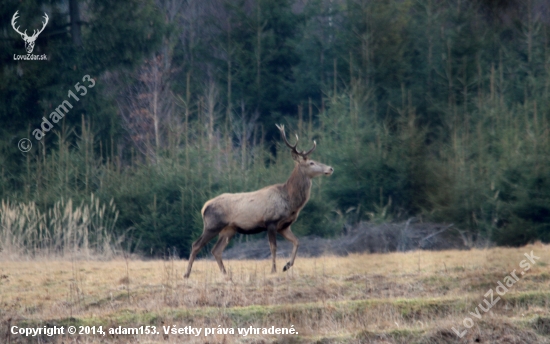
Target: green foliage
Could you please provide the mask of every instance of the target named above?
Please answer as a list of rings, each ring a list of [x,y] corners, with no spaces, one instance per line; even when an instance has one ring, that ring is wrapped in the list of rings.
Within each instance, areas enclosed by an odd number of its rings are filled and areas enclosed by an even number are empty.
[[[152,1],[125,0],[116,2],[101,0],[92,1],[90,10],[93,15],[91,24],[84,32],[84,53],[88,55],[87,67],[93,69],[87,73],[99,74],[107,65],[109,69],[128,68],[135,67],[140,62],[140,57],[149,55],[162,38],[165,30],[160,14],[156,9]]]
[[[486,238],[502,245],[520,245],[536,239],[550,241],[550,143],[549,138],[550,106],[550,30],[547,12],[535,16],[543,0],[517,4],[517,9],[457,0],[311,1],[306,2],[269,0],[240,1],[208,0],[203,2],[135,1],[110,2],[95,0],[82,5],[82,46],[74,45],[69,12],[57,2],[29,1],[20,7],[22,25],[35,25],[45,9],[50,13],[50,23],[37,42],[37,53],[47,53],[49,62],[12,60],[23,49],[22,40],[9,26],[15,3],[0,9],[3,27],[0,90],[0,198],[35,203],[44,210],[63,198],[84,201],[92,191],[105,202],[113,198],[120,213],[115,232],[125,235],[127,248],[161,256],[173,248],[185,256],[202,230],[200,211],[205,201],[223,192],[246,192],[285,181],[292,169],[292,161],[282,146],[274,123],[286,123],[290,134],[299,133],[301,148],[315,139],[319,145],[312,158],[335,167],[334,176],[315,180],[311,198],[293,229],[300,235],[331,236],[360,221],[388,221],[420,216],[434,221],[451,222],[474,238]],[[54,129],[25,156],[17,148],[18,139],[25,137],[66,98],[67,91],[87,73],[98,82]]]

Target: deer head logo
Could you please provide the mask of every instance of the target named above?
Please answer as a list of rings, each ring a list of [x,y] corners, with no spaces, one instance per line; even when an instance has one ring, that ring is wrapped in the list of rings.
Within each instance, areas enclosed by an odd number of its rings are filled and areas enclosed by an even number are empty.
[[[19,31],[19,27],[16,28],[16,21],[18,18],[18,11],[16,11],[16,12],[12,18],[12,19],[11,23],[13,28],[17,33],[21,35],[21,36],[25,42],[25,47],[26,51],[30,54],[33,50],[35,45],[35,41],[40,33],[43,31],[47,24],[49,19],[46,13],[45,14],[43,18],[45,19],[45,22],[43,22],[43,27],[39,30],[34,30],[32,36],[28,36],[26,33],[26,29],[24,32]]]

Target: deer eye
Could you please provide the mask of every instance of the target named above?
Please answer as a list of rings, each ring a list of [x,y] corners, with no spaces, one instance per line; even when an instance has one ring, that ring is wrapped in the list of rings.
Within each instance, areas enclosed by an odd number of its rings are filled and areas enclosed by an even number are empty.
[[[316,163],[313,162],[308,163],[312,166]]]

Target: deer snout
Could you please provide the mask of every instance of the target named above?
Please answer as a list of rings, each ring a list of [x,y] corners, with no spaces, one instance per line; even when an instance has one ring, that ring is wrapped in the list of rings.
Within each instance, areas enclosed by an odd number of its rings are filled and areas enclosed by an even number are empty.
[[[328,167],[325,171],[325,173],[324,174],[328,176],[332,175],[334,171],[335,170],[331,167]]]

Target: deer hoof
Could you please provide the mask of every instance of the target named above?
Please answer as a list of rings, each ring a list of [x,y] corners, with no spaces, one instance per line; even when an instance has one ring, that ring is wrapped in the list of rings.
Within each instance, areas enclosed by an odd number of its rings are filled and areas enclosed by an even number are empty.
[[[190,274],[187,273],[183,275],[184,280],[185,279],[188,279]]]
[[[284,266],[283,271],[284,272],[290,269],[291,265],[290,266],[290,262],[289,262]]]

